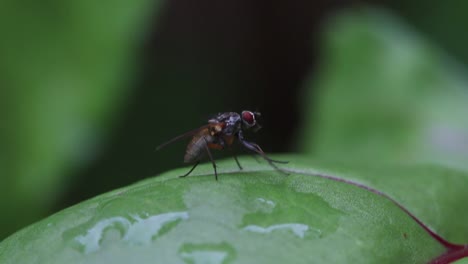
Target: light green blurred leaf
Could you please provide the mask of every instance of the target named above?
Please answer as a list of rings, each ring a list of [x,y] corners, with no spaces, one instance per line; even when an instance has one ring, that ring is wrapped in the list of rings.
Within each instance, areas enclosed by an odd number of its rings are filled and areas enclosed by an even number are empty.
[[[397,160],[406,162],[425,161],[467,169],[468,149],[468,80],[465,68],[431,45],[390,14],[377,10],[361,9],[339,15],[327,26],[320,70],[311,75],[308,87],[315,87],[314,92],[304,97],[303,103],[307,106],[306,128],[302,135],[301,146],[307,152],[316,156],[348,160],[369,161]],[[312,95],[316,98],[312,104],[310,99]]]
[[[93,157],[98,148],[98,141],[110,124],[128,90],[128,82],[135,70],[135,48],[141,41],[147,19],[152,15],[156,2],[148,0],[130,1],[53,1],[3,1],[0,5],[0,30],[2,37],[0,44],[0,110],[2,123],[0,133],[0,211],[3,215],[0,230],[0,238],[44,214],[66,183],[70,171]]]
[[[292,172],[288,177],[280,174],[264,164],[258,164],[250,159],[241,159],[246,171],[237,173],[234,160],[220,162],[219,181],[214,181],[211,164],[203,165],[195,171],[195,176],[182,179],[176,177],[186,172],[187,168],[171,171],[157,177],[100,196],[60,212],[17,233],[0,244],[0,262],[7,264],[39,262],[58,263],[221,263],[424,263],[445,252],[444,248],[410,217],[388,199],[357,186],[315,176],[325,174],[356,182],[382,191],[404,206],[424,223],[450,240],[466,242],[468,214],[460,209],[468,198],[468,194],[464,188],[468,182],[468,175],[446,168],[420,165],[397,167],[392,165],[370,168],[354,167],[341,164],[331,165],[296,156],[276,157],[291,160],[292,164],[287,166]],[[392,173],[397,177],[387,177]]]

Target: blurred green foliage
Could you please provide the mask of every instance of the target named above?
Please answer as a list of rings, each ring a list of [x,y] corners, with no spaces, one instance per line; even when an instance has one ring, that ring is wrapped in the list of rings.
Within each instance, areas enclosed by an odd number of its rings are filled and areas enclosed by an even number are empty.
[[[468,2],[463,0],[449,1],[428,1],[422,2],[418,1],[390,0],[384,0],[385,5],[395,10],[400,17],[403,18],[412,25],[420,32],[426,36],[430,42],[435,44],[451,54],[456,56],[457,60],[466,64],[468,63],[468,49],[466,49],[468,41],[468,34],[466,34],[466,26],[468,23],[468,16],[465,14],[468,9]]]
[[[119,109],[119,104],[129,91],[128,83],[135,69],[136,47],[141,41],[141,34],[145,29],[145,23],[156,2],[148,0],[130,1],[49,1],[3,1],[0,5],[0,84],[1,88],[0,97],[1,129],[0,142],[0,211],[2,215],[0,238],[39,217],[53,204],[62,190],[70,183],[69,172],[95,156],[99,140],[105,133]]]
[[[305,144],[301,145],[303,150],[320,157],[368,162],[396,161],[409,162],[428,162],[448,165],[467,169],[468,147],[468,94],[466,69],[452,58],[445,55],[396,19],[383,11],[363,9],[355,12],[351,15],[337,16],[328,28],[320,72],[311,75],[309,85],[318,87],[318,93],[308,94],[302,102],[308,108],[302,140]],[[314,104],[309,103],[312,97],[317,98]],[[316,122],[306,122],[312,119]]]

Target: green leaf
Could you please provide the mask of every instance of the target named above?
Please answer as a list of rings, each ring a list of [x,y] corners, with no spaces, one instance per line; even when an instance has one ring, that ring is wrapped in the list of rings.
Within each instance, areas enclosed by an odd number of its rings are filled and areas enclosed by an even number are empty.
[[[303,96],[307,115],[304,121],[306,127],[302,134],[301,148],[312,155],[324,158],[380,162],[384,160],[411,162],[429,162],[467,169],[468,149],[468,83],[466,68],[456,63],[440,50],[432,46],[396,18],[387,13],[377,10],[362,9],[362,10],[344,13],[337,17],[327,26],[322,62],[319,72],[315,72],[307,85],[313,93]]]
[[[400,167],[391,165],[371,168],[327,164],[294,156],[279,157],[293,162],[286,167],[292,172],[288,177],[263,164],[259,165],[249,158],[241,159],[246,170],[238,173],[233,160],[219,162],[219,181],[215,181],[210,164],[201,165],[189,178],[179,178],[188,168],[174,170],[157,177],[100,196],[60,212],[11,236],[0,244],[0,262],[5,264],[38,262],[57,263],[183,263],[342,263],[346,262],[375,263],[426,262],[445,252],[445,248],[431,236],[395,203],[385,197],[351,184],[317,176],[324,174],[366,185],[384,192],[401,204],[434,231],[455,242],[466,242],[468,215],[467,210],[463,210],[468,194],[463,186],[468,185],[468,174],[433,166],[416,165]]]

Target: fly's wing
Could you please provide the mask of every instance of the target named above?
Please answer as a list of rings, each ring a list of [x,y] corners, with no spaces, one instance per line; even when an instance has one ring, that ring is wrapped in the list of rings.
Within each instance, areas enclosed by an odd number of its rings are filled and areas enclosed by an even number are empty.
[[[185,138],[190,137],[194,135],[201,130],[206,128],[210,125],[206,125],[190,131],[189,131],[174,138],[156,147],[156,151],[157,151],[177,141]]]

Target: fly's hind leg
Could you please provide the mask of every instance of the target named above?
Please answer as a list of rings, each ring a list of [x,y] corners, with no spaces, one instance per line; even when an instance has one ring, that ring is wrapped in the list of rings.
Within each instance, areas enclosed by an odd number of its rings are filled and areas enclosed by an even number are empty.
[[[197,167],[200,162],[198,160],[194,165],[186,174],[179,176],[181,178],[189,176],[190,173]]]

